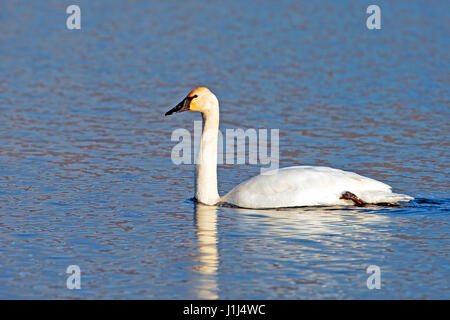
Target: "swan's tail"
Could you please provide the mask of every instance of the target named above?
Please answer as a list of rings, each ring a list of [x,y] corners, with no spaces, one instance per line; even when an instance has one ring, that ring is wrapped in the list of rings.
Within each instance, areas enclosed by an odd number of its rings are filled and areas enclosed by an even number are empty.
[[[387,203],[394,204],[400,202],[407,202],[413,200],[414,198],[408,195],[389,192],[384,192],[379,191],[375,192],[366,192],[360,195],[360,199],[367,203],[373,204],[382,203]]]

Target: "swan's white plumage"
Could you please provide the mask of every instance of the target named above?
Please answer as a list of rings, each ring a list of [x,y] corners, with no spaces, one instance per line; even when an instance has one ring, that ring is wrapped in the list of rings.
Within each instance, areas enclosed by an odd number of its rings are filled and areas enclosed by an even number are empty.
[[[268,208],[323,205],[354,205],[354,201],[341,199],[340,198],[344,192],[350,192],[366,203],[392,203],[412,200],[409,196],[392,193],[390,186],[376,180],[359,175],[355,173],[326,167],[296,166],[270,171],[252,178],[240,184],[231,190],[228,194],[221,198],[223,202],[246,208]]]
[[[384,203],[393,203],[412,200],[410,196],[392,193],[391,187],[381,182],[354,173],[326,167],[298,166],[279,169],[259,175],[240,184],[233,189],[225,196],[220,198],[217,189],[217,139],[219,124],[219,104],[217,99],[211,91],[204,87],[199,87],[188,94],[186,98],[175,107],[166,113],[167,115],[188,110],[201,112],[203,119],[203,128],[197,165],[195,198],[201,203],[209,205],[214,205],[220,202],[234,205],[245,208],[271,208],[324,205],[354,205],[355,201],[341,199],[343,193],[350,192],[363,202],[371,204]]]

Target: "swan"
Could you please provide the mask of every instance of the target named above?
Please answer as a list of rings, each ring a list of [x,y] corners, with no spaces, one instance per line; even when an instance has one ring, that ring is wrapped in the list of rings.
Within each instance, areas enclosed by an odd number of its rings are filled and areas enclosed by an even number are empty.
[[[380,204],[395,204],[399,202],[414,200],[408,195],[392,193],[390,186],[379,181],[359,175],[355,173],[327,167],[307,166],[295,166],[272,170],[256,176],[239,184],[223,197],[219,196],[217,185],[217,149],[219,122],[219,102],[215,95],[206,87],[198,87],[192,91],[179,103],[167,112],[165,116],[186,111],[200,112],[203,120],[203,127],[196,171],[195,184],[195,200],[203,204],[208,205],[227,204],[244,208],[256,209],[279,208],[285,207],[351,205]]]

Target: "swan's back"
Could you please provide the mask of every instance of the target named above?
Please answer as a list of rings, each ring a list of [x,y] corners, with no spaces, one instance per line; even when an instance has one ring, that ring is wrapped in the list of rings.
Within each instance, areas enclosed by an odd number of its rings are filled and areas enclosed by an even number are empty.
[[[359,175],[355,173],[326,167],[296,166],[270,171],[252,178],[238,185],[220,200],[240,207],[251,208],[269,208],[326,205],[354,205],[353,201],[341,199],[344,192],[350,192],[366,203],[395,203],[399,201],[410,201],[412,197],[392,193],[390,186],[376,180]]]

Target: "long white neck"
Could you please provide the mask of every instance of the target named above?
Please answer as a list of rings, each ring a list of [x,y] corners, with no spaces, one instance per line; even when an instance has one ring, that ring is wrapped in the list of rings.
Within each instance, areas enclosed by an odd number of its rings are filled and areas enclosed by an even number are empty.
[[[207,111],[202,113],[203,123],[203,127],[199,152],[198,156],[196,176],[196,184],[195,195],[197,200],[203,204],[212,205],[218,203],[220,199],[217,186],[217,150],[219,122],[219,112],[218,101],[217,105]]]

